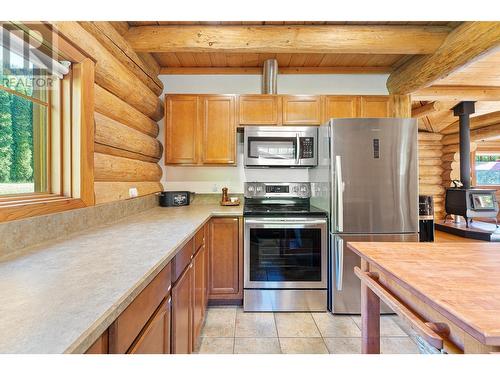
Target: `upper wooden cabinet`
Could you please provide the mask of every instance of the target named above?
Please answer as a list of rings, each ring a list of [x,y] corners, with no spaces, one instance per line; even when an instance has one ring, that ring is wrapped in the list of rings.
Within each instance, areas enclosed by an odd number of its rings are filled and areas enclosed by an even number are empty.
[[[239,100],[239,125],[277,125],[281,123],[281,98],[277,95],[262,95],[259,94],[255,95],[240,95]]]
[[[236,132],[235,105],[236,101],[234,95],[211,95],[201,97],[201,123],[203,124],[202,151],[202,163],[207,164],[235,164],[236,150],[235,151]]]
[[[327,121],[331,118],[354,118],[359,116],[360,100],[360,96],[352,96],[325,96],[323,103],[324,107],[323,112],[323,122]]]
[[[236,135],[236,95],[166,95],[165,102],[166,113],[165,128],[165,164],[199,165],[204,164],[226,164],[234,165],[236,161],[236,149],[235,145]]]
[[[165,164],[197,164],[199,160],[199,139],[200,133],[199,106],[199,98],[195,95],[167,95],[165,102]]]
[[[359,117],[391,117],[390,102],[389,96],[384,96],[360,96],[360,110]]]
[[[282,125],[321,125],[321,97],[313,95],[282,95]]]
[[[391,112],[390,97],[382,95],[378,96],[361,96],[349,95],[341,96],[333,95],[323,96],[323,122],[325,122],[331,118],[345,118],[378,117],[391,117]]]

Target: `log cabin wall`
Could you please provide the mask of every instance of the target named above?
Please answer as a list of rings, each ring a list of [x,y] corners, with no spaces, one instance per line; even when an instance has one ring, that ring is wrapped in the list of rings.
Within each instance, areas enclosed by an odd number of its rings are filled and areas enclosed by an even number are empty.
[[[164,116],[163,105],[159,97],[163,90],[163,84],[158,78],[159,67],[145,54],[137,55],[122,36],[127,27],[126,23],[97,22],[53,22],[54,26],[65,36],[76,44],[96,62],[95,75],[95,139],[94,170],[95,176],[94,187],[96,204],[126,199],[130,197],[129,188],[136,188],[139,196],[150,194],[162,190],[161,179],[162,171],[158,163],[162,155],[162,145],[156,138],[159,131],[157,122]]]
[[[434,200],[434,215],[436,220],[444,217],[444,202],[443,171],[443,163],[442,159],[443,153],[443,149],[441,141],[442,135],[437,133],[419,132],[418,135],[419,161],[419,194],[424,195],[432,195]]]

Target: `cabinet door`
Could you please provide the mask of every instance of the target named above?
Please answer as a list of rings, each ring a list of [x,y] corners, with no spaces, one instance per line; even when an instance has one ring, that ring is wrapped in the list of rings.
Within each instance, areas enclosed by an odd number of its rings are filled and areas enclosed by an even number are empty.
[[[204,262],[205,269],[205,287],[204,291],[205,295],[204,315],[205,315],[207,308],[208,304],[209,292],[209,285],[210,281],[209,272],[209,224],[204,225],[205,239],[204,253],[205,263]]]
[[[354,118],[358,117],[359,110],[360,104],[360,96],[325,96],[324,101],[323,122],[325,122],[332,118]]]
[[[281,98],[276,95],[241,95],[239,98],[239,124],[244,125],[277,125],[281,123]]]
[[[236,164],[236,149],[235,145],[236,135],[235,110],[235,95],[211,95],[200,97],[201,103],[201,121],[203,125],[202,143],[201,147],[202,151],[202,162],[208,164]]]
[[[388,96],[361,96],[360,101],[360,117],[380,117],[390,117],[390,101]]]
[[[108,352],[108,330],[106,330],[91,346],[85,353],[86,354],[107,354]]]
[[[230,218],[212,218],[209,224],[210,228],[209,241],[210,241],[209,252],[209,271],[210,275],[209,294],[209,299],[241,299],[242,292],[241,285],[240,267],[242,266],[242,257],[239,246],[239,229],[238,218]]]
[[[192,292],[193,288],[192,283],[192,262],[177,281],[177,282],[172,289],[172,353],[177,354],[187,354],[191,353],[192,349]]]
[[[162,304],[134,343],[129,351],[130,354],[170,354],[170,342],[171,338],[170,331],[171,309],[171,297],[169,296]]]
[[[196,254],[193,260],[193,275],[194,279],[193,286],[194,284],[193,297],[193,348],[197,347],[197,340],[201,333],[201,329],[203,325],[205,309],[205,287],[206,289],[205,280],[205,247],[204,244]]]
[[[321,125],[321,100],[320,96],[308,95],[282,95],[283,118],[282,125]]]
[[[166,109],[165,128],[165,164],[195,164],[199,162],[199,111],[199,103],[198,96],[190,95],[167,95],[165,105]]]

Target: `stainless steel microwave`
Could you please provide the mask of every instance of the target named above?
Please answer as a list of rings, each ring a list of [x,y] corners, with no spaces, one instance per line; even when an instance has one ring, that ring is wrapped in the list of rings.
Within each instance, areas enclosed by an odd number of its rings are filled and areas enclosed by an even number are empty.
[[[317,143],[318,129],[314,126],[291,127],[263,126],[258,126],[252,127],[246,126],[244,132],[244,153],[245,167],[313,167],[317,165]]]

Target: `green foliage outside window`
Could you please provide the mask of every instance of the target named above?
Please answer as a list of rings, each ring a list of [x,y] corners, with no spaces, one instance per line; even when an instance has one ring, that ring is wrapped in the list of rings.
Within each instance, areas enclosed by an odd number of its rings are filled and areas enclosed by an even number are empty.
[[[0,183],[15,182],[19,183],[24,182],[33,182],[33,102],[24,98],[14,95],[0,89]]]

